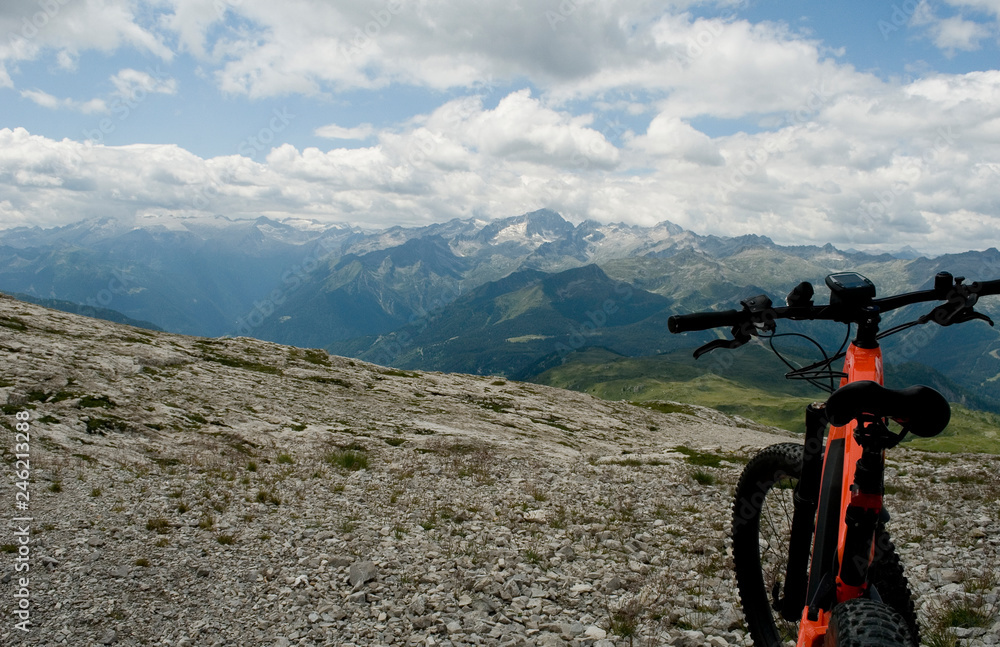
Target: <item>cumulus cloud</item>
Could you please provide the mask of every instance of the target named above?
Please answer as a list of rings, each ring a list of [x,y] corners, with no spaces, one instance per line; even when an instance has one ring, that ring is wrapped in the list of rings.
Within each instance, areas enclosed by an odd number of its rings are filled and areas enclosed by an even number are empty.
[[[34,0],[8,0],[0,5],[0,33],[5,34],[5,46],[0,47],[0,63],[35,59],[43,49],[52,49],[63,54],[63,61],[69,62],[81,51],[93,49],[111,53],[124,45],[136,48],[165,60],[171,60],[173,52],[151,25],[143,26],[136,12],[137,4],[127,0],[90,0],[83,2],[60,0],[41,2]]]
[[[661,157],[685,160],[696,164],[717,166],[725,163],[718,147],[709,137],[673,115],[662,113],[653,119],[644,135],[635,139],[633,145]]]
[[[995,231],[998,204],[994,188],[1000,176],[1000,71],[928,77],[905,85],[884,84],[876,94],[830,93],[816,96],[802,118],[789,118],[773,129],[711,138],[667,111],[655,116],[648,129],[615,146],[594,129],[590,118],[548,105],[527,90],[513,92],[488,109],[477,97],[455,99],[403,125],[374,131],[371,146],[325,150],[278,145],[260,163],[238,155],[203,159],[174,146],[98,146],[34,136],[21,129],[0,131],[0,203],[5,224],[14,225],[34,216],[41,225],[56,214],[129,216],[150,209],[248,216],[263,213],[277,217],[304,216],[371,226],[424,223],[454,217],[505,216],[549,205],[571,218],[650,224],[668,219],[695,230],[726,235],[764,233],[783,243],[830,242],[847,247],[910,245],[939,252],[984,247]]]
[[[573,218],[651,224],[667,218],[700,231],[720,234],[765,233],[781,241],[928,247],[928,241],[953,250],[980,246],[998,213],[994,187],[1000,175],[1000,71],[927,75],[911,81],[884,80],[856,69],[815,40],[779,23],[757,23],[724,14],[730,2],[653,2],[649,0],[525,3],[496,0],[468,3],[439,0],[286,0],[160,0],[138,3],[127,0],[54,1],[52,14],[35,18],[41,4],[20,0],[0,5],[0,32],[17,35],[0,43],[0,87],[14,87],[17,64],[52,52],[59,67],[72,70],[82,51],[136,50],[169,63],[180,53],[198,62],[200,75],[237,100],[302,95],[326,102],[346,90],[413,86],[438,90],[438,105],[395,124],[309,124],[306,130],[331,141],[325,150],[276,142],[258,161],[237,155],[203,158],[175,146],[106,146],[48,139],[20,129],[0,130],[0,224],[58,224],[67,214],[132,216],[149,210],[310,217],[369,225],[413,224],[465,216],[505,216],[548,205]],[[947,53],[982,47],[1000,13],[999,0],[950,0],[952,14],[940,19],[926,2],[913,15],[914,24]],[[109,79],[114,92],[98,100],[64,99],[36,87],[16,88],[22,97],[51,109],[99,112],[140,93],[178,94],[183,90],[174,78],[155,67],[121,69]],[[710,136],[694,126],[704,116],[758,125],[733,135]],[[601,124],[614,111],[634,120],[611,136]],[[687,8],[709,4],[717,17],[698,17]],[[526,88],[494,96],[495,87]]]

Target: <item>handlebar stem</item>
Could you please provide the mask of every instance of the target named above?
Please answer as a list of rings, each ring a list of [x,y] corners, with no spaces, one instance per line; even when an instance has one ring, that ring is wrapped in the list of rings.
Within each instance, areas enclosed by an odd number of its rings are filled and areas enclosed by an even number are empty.
[[[881,320],[878,306],[868,306],[864,308],[864,318],[859,322],[857,335],[853,341],[854,345],[860,348],[873,349],[878,347],[877,337],[879,330],[879,324]]]

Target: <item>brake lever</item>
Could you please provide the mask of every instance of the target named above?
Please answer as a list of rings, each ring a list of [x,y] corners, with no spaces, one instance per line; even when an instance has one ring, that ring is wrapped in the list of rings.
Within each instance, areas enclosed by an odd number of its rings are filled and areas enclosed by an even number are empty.
[[[707,343],[698,348],[694,351],[693,356],[696,360],[701,356],[716,349],[720,348],[735,349],[745,344],[747,342],[736,339],[728,340],[717,339]]]
[[[731,329],[732,339],[728,340],[714,340],[705,344],[694,351],[693,355],[695,359],[718,348],[736,349],[750,341],[752,337],[758,335],[758,328],[766,332],[773,332],[775,328],[772,312],[772,302],[765,294],[740,301],[744,312],[750,314],[750,321],[746,324],[739,326],[735,326]]]
[[[948,296],[948,301],[936,307],[928,314],[918,319],[918,323],[922,324],[932,321],[944,326],[963,323],[976,319],[984,320],[992,327],[995,323],[986,315],[975,311],[974,306],[978,301],[978,283],[967,285],[963,283],[965,277],[955,277],[953,286]]]
[[[740,347],[750,341],[751,337],[741,326],[734,326],[731,331],[734,339],[716,339],[705,344],[695,350],[692,356],[697,360],[700,356],[719,348],[735,349]]]
[[[932,321],[943,326],[948,326],[963,323],[974,320],[985,320],[991,327],[995,325],[992,319],[988,316],[982,313],[976,311],[971,307],[964,307],[955,309],[951,309],[946,305],[941,305],[936,307],[929,313],[918,319],[918,323],[922,324],[927,323]]]

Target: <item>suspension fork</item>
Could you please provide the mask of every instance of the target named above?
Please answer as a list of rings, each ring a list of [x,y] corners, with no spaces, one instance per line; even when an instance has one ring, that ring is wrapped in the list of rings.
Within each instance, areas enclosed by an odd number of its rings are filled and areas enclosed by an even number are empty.
[[[786,567],[784,593],[780,600],[774,591],[774,607],[787,620],[793,621],[799,619],[805,604],[808,580],[808,565],[818,503],[824,452],[823,439],[827,424],[824,403],[814,402],[806,407],[806,428],[803,451],[803,459],[800,477],[794,492],[794,509],[789,544],[789,555]]]

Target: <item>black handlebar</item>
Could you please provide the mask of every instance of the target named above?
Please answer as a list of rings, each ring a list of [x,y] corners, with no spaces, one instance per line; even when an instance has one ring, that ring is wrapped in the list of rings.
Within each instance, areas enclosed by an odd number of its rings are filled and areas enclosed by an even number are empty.
[[[742,310],[714,311],[670,316],[667,323],[668,329],[672,334],[723,327],[745,327],[766,320],[785,319],[808,320],[826,320],[847,323],[860,323],[873,313],[881,313],[923,302],[941,301],[947,303],[953,303],[956,310],[969,309],[978,297],[1000,294],[1000,279],[963,285],[961,278],[953,280],[950,274],[942,273],[935,278],[935,288],[928,290],[917,291],[868,301],[861,304],[841,303],[815,306],[811,304],[769,308],[765,311],[754,311],[746,307]]]
[[[678,333],[710,329],[711,328],[733,326],[742,318],[742,312],[735,310],[729,310],[720,312],[707,312],[670,316],[667,323],[670,333]]]

